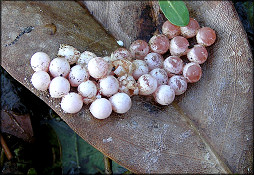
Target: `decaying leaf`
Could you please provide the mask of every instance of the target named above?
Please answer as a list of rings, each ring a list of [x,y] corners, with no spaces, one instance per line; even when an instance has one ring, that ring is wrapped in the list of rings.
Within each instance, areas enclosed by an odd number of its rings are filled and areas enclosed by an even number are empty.
[[[229,1],[195,1],[186,3],[191,15],[199,21],[201,26],[209,26],[217,32],[217,41],[209,50],[209,60],[202,66],[203,74],[201,81],[195,84],[190,84],[187,92],[181,96],[171,105],[164,107],[155,104],[150,97],[133,96],[133,105],[130,111],[122,116],[114,113],[107,119],[100,121],[92,117],[86,105],[79,113],[74,115],[64,114],[59,105],[60,99],[51,99],[48,92],[39,92],[32,87],[30,80],[33,73],[29,63],[32,54],[37,51],[43,51],[49,54],[52,60],[55,57],[60,44],[70,44],[82,52],[86,50],[94,52],[98,55],[107,56],[118,47],[116,40],[105,31],[102,26],[128,47],[131,42],[140,37],[147,40],[161,25],[163,21],[156,4],[152,2],[136,1],[118,1],[100,2],[88,1],[84,2],[95,17],[102,25],[97,24],[88,11],[75,2],[14,2],[4,1],[2,5],[2,66],[16,79],[35,94],[57,112],[70,127],[89,143],[121,165],[137,173],[252,173],[253,137],[252,133],[253,109],[253,91],[252,66],[253,60],[246,36],[235,10]],[[15,44],[5,47],[5,44],[11,43],[28,25],[35,27],[32,31],[21,36]],[[51,35],[47,32],[43,32],[46,24],[54,24],[57,28],[55,34]]]
[[[29,142],[32,141],[33,137],[33,131],[30,118],[30,115],[26,114],[27,115],[18,115],[11,111],[1,110],[1,132],[4,132],[15,136]]]

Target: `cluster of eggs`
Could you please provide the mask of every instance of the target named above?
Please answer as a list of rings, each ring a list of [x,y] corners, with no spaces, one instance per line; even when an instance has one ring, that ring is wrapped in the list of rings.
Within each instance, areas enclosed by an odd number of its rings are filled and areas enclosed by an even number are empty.
[[[120,114],[125,113],[131,108],[132,103],[130,97],[133,95],[153,95],[156,102],[162,105],[168,105],[173,102],[175,96],[183,94],[187,88],[187,83],[192,83],[196,82],[201,78],[202,72],[200,65],[207,60],[208,54],[206,47],[212,45],[216,39],[216,35],[214,30],[208,27],[200,27],[198,23],[195,19],[191,18],[189,24],[184,27],[179,27],[174,25],[167,21],[162,25],[162,34],[155,35],[147,42],[143,40],[136,40],[130,45],[129,49],[123,48],[119,48],[113,52],[110,56],[100,57],[91,52],[87,51],[81,53],[75,48],[69,45],[61,44],[56,58],[50,60],[49,56],[43,52],[37,52],[32,56],[30,64],[32,68],[35,72],[30,80],[36,89],[43,91],[49,90],[51,98],[62,98],[60,105],[64,112],[69,113],[78,113],[82,108],[83,104],[91,104],[89,109],[93,116],[99,119],[106,119],[113,111]],[[196,37],[197,44],[191,48],[188,39]],[[182,55],[188,58],[189,62],[183,62]],[[171,54],[164,59],[165,55],[169,53]]]

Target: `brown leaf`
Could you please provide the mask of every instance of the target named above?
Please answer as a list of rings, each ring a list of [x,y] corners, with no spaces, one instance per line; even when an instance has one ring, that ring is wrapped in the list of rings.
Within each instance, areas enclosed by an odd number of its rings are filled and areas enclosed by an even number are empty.
[[[7,133],[15,136],[29,142],[32,141],[33,133],[32,125],[31,124],[30,115],[27,114],[23,115],[18,115],[11,111],[1,110],[1,132]]]
[[[183,95],[177,98],[173,104],[165,107],[155,104],[151,98],[137,96],[133,97],[133,105],[130,111],[123,115],[112,114],[110,118],[101,121],[92,117],[86,105],[79,113],[74,115],[64,114],[59,105],[60,99],[52,99],[47,92],[42,93],[34,89],[30,83],[30,79],[33,72],[29,64],[32,54],[37,51],[43,51],[49,54],[53,60],[56,54],[60,44],[69,44],[81,51],[88,50],[94,52],[98,55],[108,55],[118,47],[116,41],[102,29],[89,14],[88,10],[81,8],[76,2],[10,2],[4,1],[2,5],[2,66],[15,78],[44,101],[62,117],[71,128],[92,145],[115,161],[134,172],[143,173],[252,173],[252,133],[253,109],[252,96],[253,92],[252,69],[252,57],[246,36],[235,10],[229,1],[202,1],[188,2],[187,6],[192,16],[198,20],[202,26],[208,26],[215,29],[218,38],[215,44],[209,48],[209,60],[202,65],[203,73],[202,79],[197,83],[189,85],[188,91]],[[157,31],[163,20],[155,3],[139,1],[116,1],[102,2],[86,1],[85,3],[93,14],[116,39],[124,41],[126,48],[136,38],[149,39],[151,33]],[[5,47],[4,45],[12,42],[21,31],[28,26],[35,26],[32,31],[21,36],[15,44]],[[53,23],[56,27],[56,32],[52,35],[45,31],[43,26]],[[148,35],[139,34],[143,32]]]

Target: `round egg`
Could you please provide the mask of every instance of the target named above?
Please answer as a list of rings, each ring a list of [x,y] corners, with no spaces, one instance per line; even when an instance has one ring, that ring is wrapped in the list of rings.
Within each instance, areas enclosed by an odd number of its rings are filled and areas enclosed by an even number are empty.
[[[83,82],[89,79],[89,75],[87,70],[83,67],[79,65],[77,65],[73,66],[70,70],[70,72],[68,76],[68,77],[70,84],[72,87],[76,87],[82,83]]]
[[[82,96],[74,92],[71,92],[69,93],[64,96],[63,97],[61,101],[61,107],[65,113],[75,113],[79,112],[82,108],[83,104]]]
[[[52,80],[49,86],[49,88],[50,96],[54,98],[60,98],[69,93],[70,89],[70,84],[69,82],[66,78],[62,77],[56,77],[53,79]]]
[[[111,102],[112,108],[114,112],[122,114],[127,112],[131,107],[132,104],[131,99],[126,93],[118,93],[116,94],[111,97],[110,97],[109,101]]]
[[[50,77],[48,73],[44,71],[39,71],[35,72],[32,76],[31,81],[33,86],[38,90],[42,91],[46,91],[48,89],[50,82]]]
[[[95,118],[100,119],[104,119],[108,117],[109,117],[112,112],[112,106],[109,100],[105,98],[99,98],[101,99],[97,99],[91,104],[89,109],[91,113]]]
[[[69,73],[70,69],[70,65],[68,61],[64,58],[62,58],[58,57],[54,59],[50,62],[49,69],[50,74],[54,77],[60,76],[65,77],[67,77]]]
[[[31,58],[30,62],[31,66],[34,71],[43,71],[47,72],[49,68],[50,60],[49,56],[46,53],[42,52],[36,52]]]

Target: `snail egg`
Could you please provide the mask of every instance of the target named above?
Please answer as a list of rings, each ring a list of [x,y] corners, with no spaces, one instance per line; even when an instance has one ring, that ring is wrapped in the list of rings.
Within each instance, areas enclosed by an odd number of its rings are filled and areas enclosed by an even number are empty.
[[[122,76],[126,74],[132,75],[133,71],[135,70],[135,66],[134,63],[128,60],[127,60],[119,59],[121,60],[116,60],[111,63],[113,64],[115,71],[114,69],[114,74],[118,76],[118,77]]]
[[[118,77],[119,85],[119,92],[123,92],[130,96],[134,95],[138,95],[139,93],[139,89],[136,81],[133,77],[133,76],[126,74],[120,77]]]
[[[144,60],[146,63],[148,67],[149,71],[150,71],[156,68],[163,68],[163,64],[164,60],[162,56],[163,55],[161,55],[157,53],[151,52],[153,53],[150,53],[147,55],[146,56],[144,59]]]
[[[162,85],[158,87],[156,91],[155,91],[153,95],[156,102],[162,105],[168,105],[173,102],[173,101],[175,97],[175,93],[173,88],[172,88],[168,85]]]
[[[197,33],[197,32],[200,27],[198,23],[195,19],[191,18],[190,17],[189,24],[187,26],[181,27],[180,28],[182,36],[184,36],[186,38],[190,38],[194,37]]]
[[[39,71],[35,72],[32,76],[31,81],[34,87],[38,90],[44,91],[48,89],[50,82],[50,77],[48,73],[44,71]]]
[[[109,56],[105,56],[101,58],[108,63],[108,68],[107,75],[114,75],[113,68],[113,64],[111,60],[111,57]]]
[[[70,89],[70,84],[68,80],[66,78],[62,77],[55,77],[51,82],[49,86],[49,90],[51,97],[56,98],[60,98],[69,93]]]
[[[180,74],[182,72],[184,64],[183,63],[182,59],[177,56],[170,56],[168,57],[164,60],[164,61],[163,65],[165,70],[167,71],[169,77],[172,74]]]
[[[168,77],[167,73],[164,69],[158,68],[154,69],[150,72],[150,76],[151,74],[157,81],[158,86],[165,84],[169,83],[168,82]]]
[[[171,55],[176,56],[180,56],[185,55],[188,49],[189,43],[189,41],[185,38],[181,36],[178,36],[174,37],[172,40],[171,38],[170,45],[170,51]]]
[[[145,61],[141,60],[134,60],[133,63],[135,65],[135,69],[132,74],[133,78],[136,80],[138,80],[139,77],[145,74],[148,74],[149,70],[148,71],[148,67]]]
[[[104,59],[100,57],[96,57],[96,58],[91,59],[88,64],[88,71],[90,75],[91,76],[96,79],[102,78],[106,76],[108,72],[109,65],[108,64]]]
[[[89,75],[87,70],[81,66],[80,65],[76,65],[74,66],[70,69],[70,73],[69,73],[68,77],[70,84],[72,87],[76,87],[82,83],[83,82],[89,79]]]
[[[98,119],[104,119],[108,117],[109,117],[112,112],[112,106],[110,102],[110,101],[105,98],[99,98],[101,99],[97,99],[91,104],[89,109],[93,116]]]
[[[126,113],[131,107],[132,104],[131,99],[126,93],[118,93],[116,94],[111,97],[110,97],[109,101],[111,102],[112,108],[114,112],[122,114],[122,113]]]
[[[181,33],[180,27],[173,24],[167,20],[167,21],[164,22],[162,26],[162,33],[168,37],[170,39],[171,39],[176,36],[180,35]]]
[[[64,112],[69,113],[75,113],[79,112],[82,108],[83,104],[82,96],[74,92],[71,92],[69,93],[64,96],[63,97],[61,101],[61,108],[62,108]]]
[[[199,29],[196,36],[197,43],[206,47],[206,46],[210,46],[215,42],[216,38],[216,34],[214,30],[208,27],[203,27]]]
[[[162,34],[158,34],[160,35],[155,35],[149,40],[149,44],[152,51],[156,53],[162,54],[166,53],[169,49],[170,45],[170,42],[168,38],[166,38],[168,37]]]
[[[49,70],[50,74],[54,77],[60,76],[64,77],[68,77],[67,76],[70,70],[70,65],[68,61],[64,58],[58,58],[60,57],[53,59],[50,63]]]
[[[131,44],[129,49],[133,58],[139,59],[143,59],[149,52],[150,48],[149,50],[149,46],[147,42],[143,40],[137,40],[135,41]]]
[[[87,51],[85,51],[82,53],[81,54],[77,61],[77,64],[87,67],[89,61],[93,58],[97,57],[94,53]]]
[[[108,97],[113,95],[118,92],[119,87],[119,83],[117,79],[114,76],[110,75],[104,78],[99,80],[99,85],[101,94]]]
[[[183,76],[177,75],[172,76],[169,80],[168,85],[172,87],[174,89],[175,93],[175,95],[180,95],[184,93],[187,89],[187,81]]]
[[[49,56],[46,53],[42,52],[36,52],[31,58],[30,62],[31,66],[34,71],[43,71],[47,72],[49,68],[50,60]]]
[[[157,81],[154,77],[149,74],[145,74],[141,76],[138,80],[139,94],[142,95],[149,95],[151,94],[156,90],[157,86]]]
[[[114,51],[111,55],[111,61],[113,61],[121,59],[127,59],[131,61],[132,59],[132,57],[130,51],[125,48],[118,48],[118,49]]]
[[[58,56],[66,58],[66,59],[69,63],[71,65],[77,62],[78,58],[80,57],[80,53],[77,49],[72,46],[64,44],[60,44],[60,47],[58,52]]]
[[[191,63],[186,64],[183,69],[183,75],[187,80],[190,83],[194,83],[200,80],[200,79],[202,75],[202,70],[199,64],[191,62]]]
[[[194,62],[200,64],[204,63],[207,59],[208,57],[208,53],[205,47],[201,45],[195,45],[193,48],[189,49],[188,54],[187,52],[187,57],[189,61]]]
[[[90,80],[88,80],[86,81],[81,83],[78,87],[78,91],[83,97],[87,98],[91,98],[96,96],[97,92],[97,88],[94,82]]]

